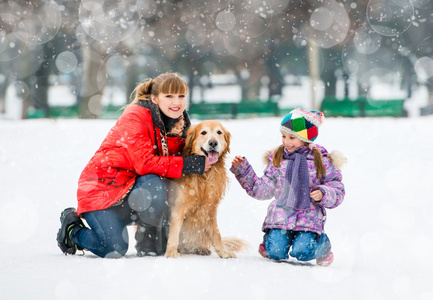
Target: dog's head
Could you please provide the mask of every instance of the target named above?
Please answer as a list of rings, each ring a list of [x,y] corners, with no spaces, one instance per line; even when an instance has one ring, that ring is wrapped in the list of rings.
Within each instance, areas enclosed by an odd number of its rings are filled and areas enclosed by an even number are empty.
[[[212,164],[216,163],[218,160],[222,161],[227,153],[230,152],[230,143],[231,135],[218,121],[208,120],[192,126],[188,130],[183,155],[187,156],[195,154],[200,155],[204,155],[208,157],[208,161]]]

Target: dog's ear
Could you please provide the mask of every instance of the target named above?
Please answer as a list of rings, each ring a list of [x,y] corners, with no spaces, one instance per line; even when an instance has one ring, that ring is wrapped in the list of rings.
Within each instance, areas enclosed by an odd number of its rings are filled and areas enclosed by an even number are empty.
[[[230,153],[230,147],[231,135],[229,131],[224,128],[223,127],[224,136],[226,143],[226,152]]]
[[[185,146],[182,154],[183,156],[187,156],[192,155],[193,143],[194,140],[196,135],[196,125],[192,125],[187,131],[186,136]]]

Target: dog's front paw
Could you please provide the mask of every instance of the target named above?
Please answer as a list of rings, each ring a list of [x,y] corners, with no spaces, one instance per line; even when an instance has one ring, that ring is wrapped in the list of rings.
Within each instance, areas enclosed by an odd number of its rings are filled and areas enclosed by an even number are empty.
[[[236,256],[234,252],[230,251],[223,250],[218,253],[218,255],[222,258],[236,258]]]
[[[174,248],[170,249],[167,248],[165,255],[166,258],[178,258],[180,254],[179,254],[178,250]]]

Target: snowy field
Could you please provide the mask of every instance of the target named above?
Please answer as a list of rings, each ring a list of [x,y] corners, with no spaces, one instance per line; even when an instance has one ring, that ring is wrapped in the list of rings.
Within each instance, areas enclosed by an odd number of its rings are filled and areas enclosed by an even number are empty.
[[[227,194],[219,210],[219,225],[223,236],[236,236],[247,240],[251,246],[248,252],[239,254],[237,259],[223,260],[214,254],[210,257],[182,256],[178,259],[136,257],[132,234],[130,248],[125,259],[100,259],[88,252],[83,256],[64,256],[58,248],[55,240],[59,225],[60,211],[69,206],[76,206],[75,195],[79,174],[115,121],[111,120],[86,121],[70,120],[0,120],[0,299],[11,299],[210,299],[433,299],[433,240],[433,199],[431,192],[433,161],[433,117],[401,119],[386,118],[362,119],[327,118],[316,141],[330,150],[338,149],[349,159],[343,170],[346,198],[340,207],[330,211],[326,229],[332,243],[335,256],[334,264],[328,268],[288,263],[276,263],[258,256],[257,247],[262,238],[261,227],[269,201],[255,201],[243,191],[230,172],[231,183]],[[232,132],[231,159],[236,155],[246,155],[259,175],[263,171],[262,154],[280,143],[279,118],[220,121]]]

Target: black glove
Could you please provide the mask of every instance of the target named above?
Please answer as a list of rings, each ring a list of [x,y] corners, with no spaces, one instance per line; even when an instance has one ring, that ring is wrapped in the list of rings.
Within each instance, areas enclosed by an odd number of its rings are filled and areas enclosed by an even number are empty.
[[[183,174],[190,173],[199,174],[203,174],[205,169],[205,161],[206,157],[201,155],[191,155],[193,156],[184,157],[184,160],[182,172]]]

